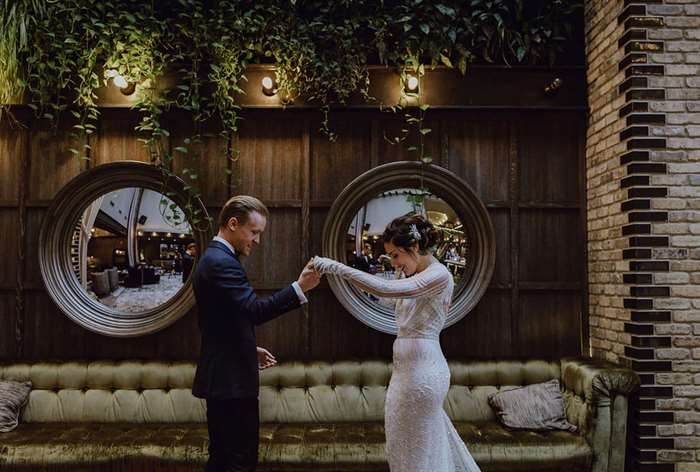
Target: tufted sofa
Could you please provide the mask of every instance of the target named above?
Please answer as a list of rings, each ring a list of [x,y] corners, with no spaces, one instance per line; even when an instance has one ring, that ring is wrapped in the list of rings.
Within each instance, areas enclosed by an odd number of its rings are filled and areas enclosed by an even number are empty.
[[[104,471],[202,470],[206,460],[208,439],[205,421],[205,403],[189,393],[194,373],[193,363],[125,362],[68,362],[0,365],[1,379],[32,380],[33,388],[19,427],[13,433],[0,433],[0,470]],[[624,468],[628,396],[639,383],[633,371],[590,358],[557,360],[449,362],[453,381],[444,406],[483,471],[576,471],[622,472]],[[384,361],[287,363],[261,372],[261,422],[260,470],[368,471],[385,469],[383,417],[385,395],[391,372],[391,363]],[[488,404],[486,396],[505,387],[526,385],[554,379],[561,379],[568,419],[579,427],[579,433],[510,431],[500,426]]]

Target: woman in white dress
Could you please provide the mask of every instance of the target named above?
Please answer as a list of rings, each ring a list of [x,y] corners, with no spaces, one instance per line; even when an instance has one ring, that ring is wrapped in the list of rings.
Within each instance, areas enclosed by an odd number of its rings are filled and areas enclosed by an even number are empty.
[[[440,240],[440,231],[420,215],[398,217],[388,225],[383,236],[385,250],[395,270],[403,272],[405,279],[388,280],[352,268],[331,259],[316,256],[311,263],[321,273],[343,278],[361,289],[381,298],[398,298],[395,311],[398,334],[393,346],[393,371],[387,395],[385,409],[386,452],[391,472],[479,472],[480,470],[443,409],[443,405],[450,383],[450,373],[439,343],[439,335],[444,325],[451,302],[454,285],[452,275],[429,251]]]

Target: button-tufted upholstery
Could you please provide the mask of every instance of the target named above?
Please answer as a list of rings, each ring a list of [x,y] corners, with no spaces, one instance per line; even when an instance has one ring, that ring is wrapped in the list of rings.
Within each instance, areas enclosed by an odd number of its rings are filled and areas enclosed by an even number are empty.
[[[206,459],[206,404],[190,394],[195,365],[188,362],[98,362],[12,364],[0,366],[0,379],[29,380],[34,384],[18,430],[0,436],[0,468],[38,463],[56,467],[95,462],[154,461],[191,464],[196,471]],[[560,361],[489,361],[451,362],[452,383],[444,407],[483,470],[556,470],[563,467],[573,470],[623,471],[625,442],[626,397],[637,384],[637,378],[631,371],[596,360],[567,359]],[[262,372],[260,391],[261,419],[261,463],[275,470],[313,466],[317,470],[385,470],[383,421],[385,396],[391,373],[391,363],[386,361],[286,363]],[[581,434],[558,432],[539,433],[509,431],[500,426],[486,400],[490,394],[504,388],[542,382],[555,378],[562,380],[568,420],[580,427]]]

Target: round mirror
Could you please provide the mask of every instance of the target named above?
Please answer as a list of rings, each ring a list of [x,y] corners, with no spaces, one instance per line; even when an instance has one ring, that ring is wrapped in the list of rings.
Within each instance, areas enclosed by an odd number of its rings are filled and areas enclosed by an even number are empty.
[[[182,209],[161,192],[141,187],[124,187],[97,197],[85,208],[75,226],[72,248],[75,274],[90,297],[122,314],[140,313],[163,305],[174,297],[183,288],[192,269],[196,251],[191,228]]]
[[[325,225],[323,239],[323,254],[378,277],[395,278],[401,274],[395,274],[386,255],[381,237],[387,225],[396,217],[417,213],[424,216],[443,232],[443,237],[438,246],[432,249],[434,256],[447,267],[454,278],[455,287],[452,306],[448,315],[446,326],[454,324],[471,310],[484,293],[493,272],[495,263],[495,237],[488,213],[476,194],[456,175],[441,167],[411,162],[399,162],[380,166],[361,175],[347,186],[334,202]],[[328,283],[342,304],[356,317],[367,325],[384,332],[396,334],[397,330],[394,318],[394,300],[380,298],[361,291],[340,278],[331,276]]]
[[[170,177],[166,180],[160,170],[150,165],[134,162],[117,162],[96,167],[78,176],[59,192],[45,218],[40,235],[40,268],[49,294],[64,313],[85,328],[111,336],[134,336],[148,334],[164,328],[186,313],[195,303],[188,278],[209,235],[206,210],[200,200],[189,198],[180,179]],[[190,204],[199,222],[189,222],[183,209]]]

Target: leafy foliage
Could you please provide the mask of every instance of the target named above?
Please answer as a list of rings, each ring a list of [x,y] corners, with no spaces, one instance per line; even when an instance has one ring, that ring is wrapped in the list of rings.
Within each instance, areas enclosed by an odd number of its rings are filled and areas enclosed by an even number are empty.
[[[0,103],[5,104],[22,95],[39,116],[55,122],[68,111],[74,120],[74,153],[83,160],[90,157],[90,136],[95,131],[99,114],[95,90],[110,84],[112,70],[138,86],[135,108],[142,114],[137,129],[152,158],[166,176],[174,176],[174,156],[166,144],[170,133],[164,123],[164,115],[171,107],[186,110],[192,121],[193,134],[171,151],[194,159],[201,154],[205,123],[212,120],[220,124],[220,134],[228,144],[221,154],[228,159],[236,159],[231,140],[238,127],[239,107],[236,101],[248,63],[274,63],[280,94],[289,102],[299,98],[318,105],[324,116],[322,130],[334,140],[328,116],[332,105],[343,104],[357,91],[370,101],[367,64],[381,64],[423,76],[425,66],[444,65],[466,73],[471,62],[514,64],[551,64],[562,53],[580,5],[574,0],[382,0],[172,0],[167,2],[151,0],[65,0],[48,2],[41,0],[0,0]],[[419,94],[402,104],[407,127],[396,142],[402,142],[412,126],[418,131],[419,143],[413,148],[426,163],[422,138],[431,131],[421,126],[429,104],[421,103]],[[193,198],[198,196],[196,171],[187,167],[181,170]],[[167,71],[177,71],[178,82],[171,90],[160,90],[158,81]],[[188,215],[195,223],[199,219],[188,207]]]

